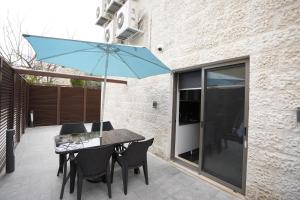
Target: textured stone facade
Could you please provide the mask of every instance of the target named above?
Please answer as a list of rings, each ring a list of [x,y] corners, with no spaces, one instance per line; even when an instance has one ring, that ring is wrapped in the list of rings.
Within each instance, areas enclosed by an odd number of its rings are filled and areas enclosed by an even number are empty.
[[[226,1],[218,0],[212,1],[202,0],[192,1],[156,0],[152,1],[138,0],[139,5],[146,13],[144,21],[144,34],[129,43],[147,46],[165,63],[173,69],[191,66],[240,57],[249,56],[250,66],[249,105],[249,121],[246,199],[300,199],[300,123],[296,123],[296,107],[300,107],[300,0],[230,0]],[[111,120],[116,127],[125,127],[149,137],[155,137],[155,142],[151,151],[167,160],[170,155],[171,136],[172,78],[169,74],[138,80],[129,79],[127,86],[112,84],[108,85],[105,118]],[[158,101],[158,109],[152,108],[152,101]],[[163,44],[163,52],[157,52],[156,47]]]

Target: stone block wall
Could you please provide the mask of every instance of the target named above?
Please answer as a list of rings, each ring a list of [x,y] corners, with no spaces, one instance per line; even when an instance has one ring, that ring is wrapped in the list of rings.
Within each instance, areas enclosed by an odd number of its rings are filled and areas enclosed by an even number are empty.
[[[296,123],[296,107],[300,107],[300,0],[217,0],[213,1],[203,0],[192,1],[157,0],[150,1],[138,0],[139,8],[144,10],[146,14],[144,21],[144,34],[129,43],[146,46],[171,68],[176,69],[245,56],[249,56],[250,64],[249,109],[249,124],[246,199],[300,199],[300,123]],[[111,120],[116,127],[125,127],[149,137],[155,137],[155,142],[151,151],[167,160],[170,155],[171,136],[172,80],[171,75],[161,75],[140,80],[128,79],[128,86],[109,84],[105,113],[105,118]],[[152,108],[152,101],[158,101],[158,109]],[[163,46],[163,52],[158,52],[156,48],[159,44]]]

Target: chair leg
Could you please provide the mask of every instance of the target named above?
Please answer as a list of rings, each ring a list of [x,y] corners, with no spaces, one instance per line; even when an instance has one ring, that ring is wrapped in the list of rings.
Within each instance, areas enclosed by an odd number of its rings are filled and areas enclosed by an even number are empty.
[[[58,177],[60,173],[60,169],[58,169],[57,174]]]
[[[112,156],[111,170],[110,174],[111,172],[110,179],[111,183],[113,183],[114,169],[115,163],[116,161],[114,157],[114,153]]]
[[[111,183],[109,169],[106,174],[106,182],[108,190],[108,195],[110,199],[112,197],[111,190]]]
[[[146,185],[150,184],[149,183],[148,180],[148,172],[147,161],[143,166],[143,168],[145,180]]]
[[[73,193],[74,191],[75,182],[76,176],[76,166],[75,162],[71,160],[70,163],[70,193]]]
[[[124,166],[122,168],[122,174],[123,184],[124,194],[127,195],[127,190],[128,176],[128,168]]]
[[[60,195],[60,199],[64,198],[63,197],[65,187],[67,180],[67,162],[66,157],[63,157],[64,161],[63,159],[63,176],[62,180],[63,178],[62,185]]]
[[[81,175],[78,174],[77,179],[77,200],[81,200],[82,190],[83,179]]]

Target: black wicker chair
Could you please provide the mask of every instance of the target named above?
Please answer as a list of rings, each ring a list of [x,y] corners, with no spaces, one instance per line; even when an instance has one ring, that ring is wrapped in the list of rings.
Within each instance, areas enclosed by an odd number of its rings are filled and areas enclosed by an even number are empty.
[[[65,123],[67,124],[63,124],[62,126],[59,134],[62,135],[76,133],[86,133],[87,131],[83,123]],[[59,155],[59,168],[57,174],[58,177],[59,175],[60,174],[58,173],[63,172],[63,166],[65,158],[66,155]]]
[[[112,158],[111,173],[111,182],[113,182],[114,168],[115,162],[118,162],[122,169],[123,187],[125,196],[127,194],[128,172],[129,169],[134,169],[138,168],[142,166],[144,171],[145,181],[146,185],[148,185],[148,176],[147,157],[147,153],[148,149],[153,143],[154,139],[153,138],[142,142],[134,142],[129,145],[126,150],[122,152],[118,152],[118,154],[113,154]]]
[[[77,200],[80,200],[81,198],[83,179],[93,179],[101,177],[104,175],[106,176],[106,182],[108,190],[108,195],[110,199],[111,197],[111,192],[110,169],[110,158],[114,150],[114,145],[109,145],[111,146],[107,146],[98,148],[85,149],[80,151],[77,156],[76,155],[75,161],[77,168]]]
[[[111,121],[107,121],[103,122],[103,131],[109,131],[114,129],[111,123],[109,122]],[[93,132],[96,131],[100,131],[100,122],[94,122],[92,125],[91,131]]]
[[[106,121],[104,122],[103,123],[103,131],[107,131],[114,130],[114,129],[110,121]],[[92,125],[91,132],[100,131],[100,126],[101,128],[100,122],[93,122]],[[122,144],[120,144],[115,146],[116,151],[121,151],[125,150],[126,147]],[[105,177],[104,177],[102,179],[105,183]],[[99,182],[99,180],[94,180],[94,182]],[[90,180],[88,181],[93,182],[93,180]],[[115,152],[114,153],[115,155]]]

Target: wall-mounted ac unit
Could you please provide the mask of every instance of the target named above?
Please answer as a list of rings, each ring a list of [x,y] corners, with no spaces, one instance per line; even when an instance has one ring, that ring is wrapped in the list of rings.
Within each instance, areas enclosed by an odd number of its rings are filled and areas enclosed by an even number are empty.
[[[104,41],[108,43],[113,43],[115,40],[114,23],[114,20],[112,20],[104,29]]]
[[[141,31],[139,30],[138,29],[138,17],[135,3],[137,2],[131,0],[127,0],[126,2],[117,13],[117,22],[116,37],[119,39],[124,40],[130,38],[137,33]]]
[[[106,0],[101,0],[99,7],[97,7],[96,13],[96,17],[97,19],[96,24],[102,26],[106,24],[106,23],[112,19],[112,15],[109,13],[105,11],[106,5],[107,4]]]
[[[107,0],[106,11],[112,14],[114,14],[121,8],[123,4],[123,0]]]

